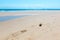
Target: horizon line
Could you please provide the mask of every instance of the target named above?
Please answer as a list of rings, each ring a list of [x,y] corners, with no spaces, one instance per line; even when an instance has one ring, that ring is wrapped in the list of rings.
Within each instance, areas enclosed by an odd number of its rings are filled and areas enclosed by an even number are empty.
[[[5,11],[11,10],[10,11],[14,10],[18,10],[16,11],[21,10],[60,10],[60,9],[0,9],[0,11],[6,10]]]

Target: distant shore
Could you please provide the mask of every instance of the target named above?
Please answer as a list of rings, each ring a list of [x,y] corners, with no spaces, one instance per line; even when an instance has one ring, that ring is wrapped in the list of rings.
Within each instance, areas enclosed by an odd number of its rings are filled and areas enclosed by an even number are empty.
[[[60,10],[27,10],[25,11],[4,11],[0,12],[0,16],[15,16],[26,15],[35,15],[46,14],[44,13],[50,14],[48,13],[52,14],[55,13],[53,14],[60,13]]]

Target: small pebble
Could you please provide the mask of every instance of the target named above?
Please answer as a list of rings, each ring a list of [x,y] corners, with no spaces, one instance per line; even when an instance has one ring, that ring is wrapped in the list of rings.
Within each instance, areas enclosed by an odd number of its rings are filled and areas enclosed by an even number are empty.
[[[43,26],[41,25],[43,24],[39,24],[39,27]]]

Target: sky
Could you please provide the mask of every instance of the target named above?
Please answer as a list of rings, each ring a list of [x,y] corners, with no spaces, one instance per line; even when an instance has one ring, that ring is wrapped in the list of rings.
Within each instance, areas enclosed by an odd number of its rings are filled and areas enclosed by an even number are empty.
[[[60,0],[0,0],[0,9],[60,9]]]

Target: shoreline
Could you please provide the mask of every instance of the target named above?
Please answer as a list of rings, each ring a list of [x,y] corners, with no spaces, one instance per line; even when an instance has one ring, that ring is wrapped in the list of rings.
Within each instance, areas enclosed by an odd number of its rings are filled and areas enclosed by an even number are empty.
[[[26,15],[38,15],[46,13],[48,14],[52,13],[51,14],[55,13],[53,14],[60,13],[60,9],[59,11],[57,10],[50,11],[46,10],[43,11],[24,11],[12,12],[0,12],[0,16],[15,16]]]

